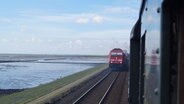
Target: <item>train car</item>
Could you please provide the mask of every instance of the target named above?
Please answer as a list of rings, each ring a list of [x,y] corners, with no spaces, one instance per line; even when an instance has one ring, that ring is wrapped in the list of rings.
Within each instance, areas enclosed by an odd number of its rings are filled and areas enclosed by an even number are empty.
[[[121,49],[119,48],[115,48],[111,50],[109,54],[109,66],[112,70],[113,71],[128,71],[128,66],[127,53]]]
[[[142,4],[140,8],[139,17],[131,32],[130,47],[130,70],[129,98],[129,104],[184,104],[184,44],[184,0],[142,0]]]

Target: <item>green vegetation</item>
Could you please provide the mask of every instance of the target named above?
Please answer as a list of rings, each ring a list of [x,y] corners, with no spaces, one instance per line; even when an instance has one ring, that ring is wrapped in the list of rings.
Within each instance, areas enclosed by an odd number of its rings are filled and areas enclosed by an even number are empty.
[[[44,84],[34,88],[28,89],[24,91],[1,97],[0,98],[0,103],[3,104],[24,104],[32,101],[41,97],[49,94],[52,92],[57,91],[57,92],[62,90],[63,87],[68,85],[72,83],[77,81],[78,80],[90,75],[93,73],[97,73],[105,69],[106,67],[107,69],[107,64],[102,64],[104,65],[100,65],[94,68],[90,68],[90,69],[82,71],[66,77],[59,79],[47,84]],[[52,98],[54,95],[51,94],[52,95],[48,98]],[[59,89],[61,90],[58,90]]]

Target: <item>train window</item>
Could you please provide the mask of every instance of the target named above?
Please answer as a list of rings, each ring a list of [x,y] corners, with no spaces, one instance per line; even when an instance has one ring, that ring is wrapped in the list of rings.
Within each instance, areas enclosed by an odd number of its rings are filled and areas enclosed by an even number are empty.
[[[123,53],[117,53],[117,55],[123,55]]]
[[[115,56],[118,55],[123,55],[123,53],[112,52],[111,55]]]

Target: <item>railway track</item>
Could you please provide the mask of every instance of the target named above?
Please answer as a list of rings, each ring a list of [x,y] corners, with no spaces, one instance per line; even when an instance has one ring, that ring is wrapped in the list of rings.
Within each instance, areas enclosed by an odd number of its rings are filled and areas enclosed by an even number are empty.
[[[127,73],[125,72],[121,72],[117,79],[116,78],[116,82],[114,83],[112,88],[111,89],[105,97],[102,103],[100,104],[128,104],[128,80]]]
[[[99,104],[103,104],[105,100],[105,99],[112,88],[112,87],[117,79],[118,79],[118,77],[120,73],[118,73],[118,74],[114,80],[113,80],[108,88],[100,101]]]
[[[120,83],[118,82],[122,77],[122,76],[126,77],[125,74],[124,74],[120,72],[111,72],[107,74],[100,80],[88,90],[83,94],[76,100],[71,104],[102,104],[108,100],[106,100],[108,97],[109,93],[112,93],[113,85],[114,87],[115,83]],[[118,96],[120,96],[119,94]]]

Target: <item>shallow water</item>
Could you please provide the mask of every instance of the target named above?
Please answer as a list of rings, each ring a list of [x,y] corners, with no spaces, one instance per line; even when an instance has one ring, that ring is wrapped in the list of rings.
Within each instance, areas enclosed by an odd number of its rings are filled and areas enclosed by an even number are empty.
[[[53,63],[46,62],[48,63],[32,62],[12,62],[10,63],[0,63],[0,89],[16,89],[29,88],[37,86],[41,84],[47,83],[62,77],[67,76],[74,73],[87,69],[93,67],[98,64],[86,64],[82,63],[78,64],[72,64],[56,63],[51,62]]]

